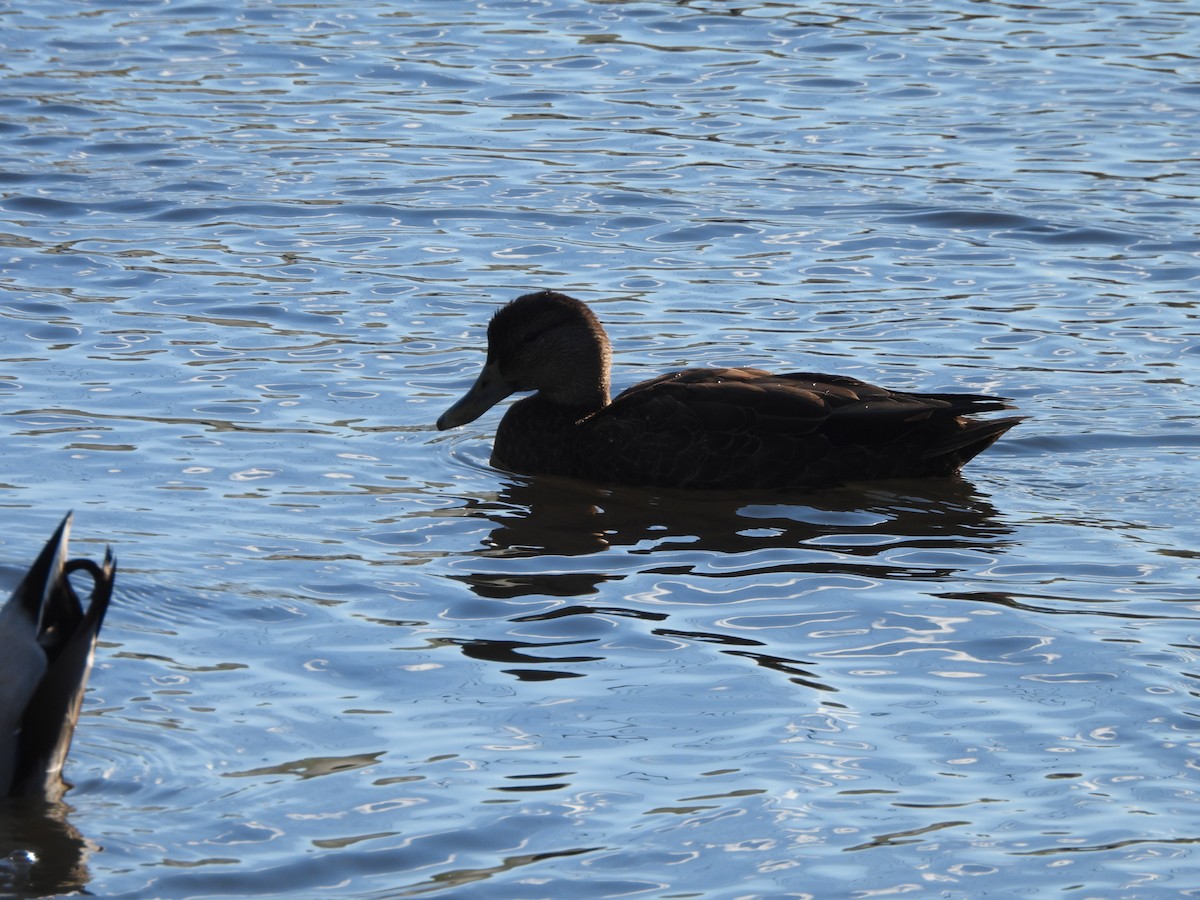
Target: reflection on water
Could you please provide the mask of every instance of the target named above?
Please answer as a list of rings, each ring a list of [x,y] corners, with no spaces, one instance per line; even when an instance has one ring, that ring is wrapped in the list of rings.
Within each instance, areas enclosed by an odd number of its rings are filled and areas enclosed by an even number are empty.
[[[538,597],[552,603],[536,613],[522,611],[495,622],[506,636],[457,641],[466,656],[502,664],[504,673],[529,681],[582,676],[606,659],[605,642],[615,616],[660,624],[644,629],[643,642],[685,647],[699,642],[720,647],[720,652],[786,674],[793,683],[828,691],[836,690],[814,673],[815,663],[771,653],[771,643],[738,632],[673,628],[671,618],[700,591],[718,605],[770,597],[799,603],[789,612],[775,615],[790,628],[802,624],[798,617],[810,598],[907,579],[931,582],[948,581],[980,564],[983,549],[1000,554],[1010,531],[986,497],[963,478],[872,485],[870,489],[838,488],[795,497],[599,487],[565,478],[509,478],[500,493],[439,514],[484,519],[493,526],[476,551],[462,554],[450,564],[451,576],[483,599],[517,600],[520,611]],[[561,601],[614,596],[626,579],[635,585],[624,589],[628,607]],[[727,582],[719,587],[695,587],[707,581]],[[759,616],[750,629],[768,628]]]
[[[509,477],[498,494],[466,503],[465,514],[488,518],[494,525],[481,556],[504,558],[581,555],[623,548],[632,556],[691,546],[716,556],[777,549],[814,549],[822,557],[832,548],[849,555],[875,556],[882,544],[928,549],[973,547],[1010,533],[985,495],[962,477],[886,483],[886,487],[839,488],[807,493],[688,492],[594,486],[573,480],[548,477],[513,480]]]
[[[0,809],[0,847],[7,855],[0,862],[0,892],[7,896],[50,896],[82,892],[90,880],[87,863],[89,855],[97,848],[87,842],[69,820],[71,809],[66,803],[22,799],[6,801]]]

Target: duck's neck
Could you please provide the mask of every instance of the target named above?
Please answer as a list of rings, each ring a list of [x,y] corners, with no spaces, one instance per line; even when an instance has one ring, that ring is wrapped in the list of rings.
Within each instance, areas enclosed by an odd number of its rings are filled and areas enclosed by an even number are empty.
[[[607,399],[599,406],[592,403],[582,406],[569,405],[546,399],[544,390],[512,403],[503,417],[496,431],[491,460],[493,465],[513,471],[542,474],[571,474],[568,466],[578,453],[577,444],[580,436],[579,423],[607,404]]]
[[[585,353],[571,353],[569,375],[554,384],[541,386],[538,395],[542,400],[560,406],[589,413],[594,412],[608,405],[610,401],[610,379],[609,375],[611,356],[610,349],[606,340],[592,347]]]

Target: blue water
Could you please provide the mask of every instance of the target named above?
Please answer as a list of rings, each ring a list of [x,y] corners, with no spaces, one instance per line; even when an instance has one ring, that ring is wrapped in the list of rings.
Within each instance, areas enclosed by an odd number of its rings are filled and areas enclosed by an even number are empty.
[[[67,508],[76,510],[74,550],[96,557],[111,543],[122,569],[66,773],[73,786],[57,819],[0,813],[0,852],[37,845],[40,863],[0,868],[3,890],[122,897],[556,897],[1185,896],[1200,890],[1200,530],[1196,522],[1200,309],[1198,12],[1185,2],[759,4],[632,2],[58,3],[33,0],[0,15],[0,503],[5,510],[0,587],[10,588]],[[987,392],[1014,398],[1028,419],[953,480],[853,486],[808,494],[744,495],[614,489],[500,473],[487,464],[498,411],[451,433],[432,425],[479,371],[487,319],[502,301],[547,286],[590,301],[614,338],[617,388],[683,364],[826,370],[906,389]]]

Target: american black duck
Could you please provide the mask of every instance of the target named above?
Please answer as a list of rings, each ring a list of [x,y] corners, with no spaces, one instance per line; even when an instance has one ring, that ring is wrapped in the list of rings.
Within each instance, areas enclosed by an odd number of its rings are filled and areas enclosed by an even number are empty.
[[[1018,416],[978,421],[972,415],[1010,408],[1006,399],[981,395],[896,392],[848,377],[811,373],[774,374],[751,368],[693,368],[666,374],[630,387],[610,402],[610,344],[602,325],[585,303],[555,291],[524,294],[500,309],[489,323],[487,361],[472,388],[436,421],[441,430],[469,423],[512,392],[535,392],[513,404],[499,422],[491,462],[514,472],[561,475],[616,484],[712,488],[820,487],[850,481],[951,475],[1021,420]]]
[[[110,549],[102,566],[86,559],[68,560],[68,540],[72,516],[67,514],[0,612],[0,797],[50,797],[59,791],[61,772],[77,722],[99,630],[111,599],[116,565]],[[89,605],[85,610],[68,577],[81,569],[93,580]]]

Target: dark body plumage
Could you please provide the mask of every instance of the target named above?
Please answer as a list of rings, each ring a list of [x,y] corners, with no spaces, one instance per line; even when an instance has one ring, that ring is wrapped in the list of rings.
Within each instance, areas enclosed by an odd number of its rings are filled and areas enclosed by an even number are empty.
[[[923,394],[895,392],[850,378],[812,373],[775,374],[747,368],[699,368],[670,373],[633,386],[609,402],[610,347],[602,326],[586,305],[560,293],[545,291],[522,296],[499,310],[488,327],[488,361],[472,389],[437,421],[440,430],[467,423],[513,391],[537,392],[513,404],[499,424],[492,459],[494,465],[517,472],[560,475],[618,484],[713,488],[825,487],[847,481],[951,475],[1021,419],[973,420],[973,414],[1010,408],[1004,399],[972,394]]]
[[[60,775],[77,722],[99,630],[112,596],[116,562],[109,550],[102,566],[85,559],[68,560],[68,541],[71,519],[68,513],[0,612],[0,797],[53,797],[61,787]],[[86,611],[67,576],[78,570],[86,571],[94,584]]]

